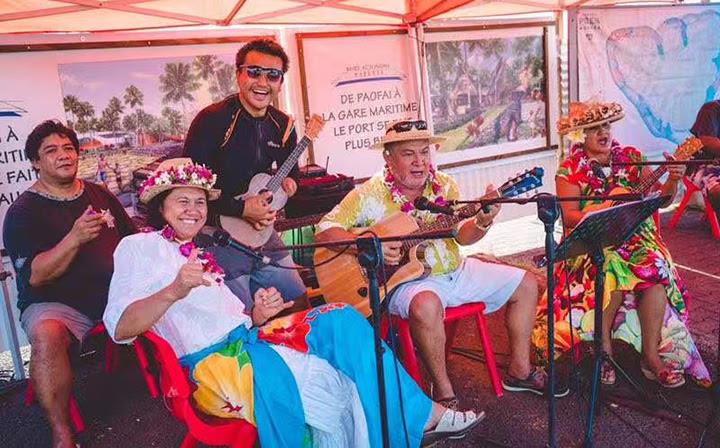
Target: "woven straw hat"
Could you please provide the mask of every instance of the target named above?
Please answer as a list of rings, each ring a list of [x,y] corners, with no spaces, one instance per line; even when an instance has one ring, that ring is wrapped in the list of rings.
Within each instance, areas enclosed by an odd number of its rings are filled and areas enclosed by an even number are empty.
[[[147,179],[142,184],[139,189],[139,197],[141,202],[146,203],[159,194],[168,190],[179,187],[190,187],[202,189],[208,192],[208,196],[209,200],[215,200],[219,198],[220,194],[220,190],[212,188],[216,181],[217,176],[209,169],[202,165],[196,164],[189,158],[173,158],[161,162],[155,172]]]
[[[609,123],[620,120],[624,117],[623,107],[617,103],[585,102],[576,102],[569,105],[569,114],[559,119],[557,125],[558,132],[562,135],[567,134],[576,130],[599,126],[605,123]]]
[[[406,131],[399,131],[395,129],[400,123],[406,123],[411,124],[422,123],[427,126],[424,120],[418,120],[407,119],[403,120],[398,120],[388,124],[386,133],[379,142],[375,143],[372,147],[374,149],[384,149],[385,145],[390,143],[415,140],[429,140],[431,144],[437,144],[446,140],[446,138],[434,136],[428,129],[417,129],[417,127],[413,125]]]

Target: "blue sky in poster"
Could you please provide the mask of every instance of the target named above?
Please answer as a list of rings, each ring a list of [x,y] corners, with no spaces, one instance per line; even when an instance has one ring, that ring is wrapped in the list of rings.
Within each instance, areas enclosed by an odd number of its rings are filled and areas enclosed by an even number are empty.
[[[122,101],[125,90],[129,85],[134,85],[140,89],[144,95],[144,103],[142,107],[146,112],[158,116],[165,105],[162,102],[163,94],[160,89],[160,75],[164,73],[166,64],[182,62],[192,64],[194,56],[178,57],[76,63],[59,65],[58,69],[61,82],[63,96],[74,95],[83,101],[89,101],[93,106],[98,117],[114,95]],[[207,83],[203,83],[202,87],[194,93],[195,103],[191,108],[197,110],[212,102]],[[216,55],[220,61],[234,66],[234,53]],[[176,109],[180,109],[180,105],[176,105]]]

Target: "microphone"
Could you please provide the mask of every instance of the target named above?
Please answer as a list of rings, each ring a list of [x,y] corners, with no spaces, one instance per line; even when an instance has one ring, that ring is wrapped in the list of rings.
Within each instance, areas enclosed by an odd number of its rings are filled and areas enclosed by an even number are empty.
[[[596,160],[591,158],[590,163],[591,169],[595,176],[603,180],[607,180],[607,177],[603,169],[603,166]]]
[[[229,247],[233,249],[258,260],[265,264],[270,264],[271,260],[268,256],[264,256],[245,245],[233,239],[227,231],[220,229],[218,229],[213,232],[212,239],[215,245],[222,247]]]
[[[199,233],[192,239],[193,243],[198,247],[203,249],[215,246],[214,238],[210,235],[203,233]]]
[[[430,201],[425,196],[421,196],[414,200],[413,204],[417,210],[422,210],[429,211],[433,213],[438,213],[450,215],[455,215],[455,211],[452,207],[439,205],[435,203]]]

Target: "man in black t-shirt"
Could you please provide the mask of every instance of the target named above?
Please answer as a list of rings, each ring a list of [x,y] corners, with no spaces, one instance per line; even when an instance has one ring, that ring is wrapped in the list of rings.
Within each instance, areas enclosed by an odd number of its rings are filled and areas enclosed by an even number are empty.
[[[72,375],[68,350],[73,340],[81,341],[85,335],[102,317],[107,301],[108,288],[113,271],[113,252],[121,239],[135,231],[134,224],[116,198],[103,187],[77,178],[79,145],[75,132],[57,121],[44,121],[29,134],[25,147],[25,155],[38,173],[38,180],[12,204],[5,217],[3,239],[17,275],[18,302],[21,323],[31,343],[30,373],[36,397],[46,413],[53,432],[53,447],[75,447],[69,416],[69,401],[72,385]]]
[[[296,145],[297,135],[291,118],[271,105],[279,93],[289,61],[282,47],[272,40],[259,39],[249,42],[236,53],[238,93],[205,108],[195,117],[188,131],[183,155],[212,169],[218,176],[216,185],[223,193],[212,211],[216,214],[241,217],[260,229],[274,224],[276,212],[271,209],[268,200],[269,192],[239,200],[238,195],[246,192],[251,179],[257,173],[270,171],[273,163],[279,168]],[[267,254],[276,266],[265,264],[229,248],[218,247],[210,249],[225,272],[225,282],[250,310],[255,291],[259,288],[276,287],[286,301],[295,300],[295,310],[307,307],[306,288],[297,271],[288,251],[275,251]],[[290,197],[297,191],[297,184],[292,177],[298,171],[296,166],[282,182],[282,188]],[[275,231],[265,247],[284,247],[280,238]]]
[[[699,111],[691,132],[703,142],[705,155],[715,159],[720,159],[720,100],[714,100],[704,104]],[[707,194],[716,212],[720,214],[720,166],[709,166],[702,167],[695,172],[692,177],[693,182]]]

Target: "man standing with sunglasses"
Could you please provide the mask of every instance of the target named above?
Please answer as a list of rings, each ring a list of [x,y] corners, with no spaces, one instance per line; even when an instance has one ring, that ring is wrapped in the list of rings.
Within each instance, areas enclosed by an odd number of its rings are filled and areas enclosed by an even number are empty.
[[[414,341],[431,377],[433,388],[433,399],[454,410],[461,407],[447,373],[445,347],[444,308],[483,301],[489,314],[506,305],[506,321],[511,347],[508,374],[503,382],[505,390],[543,394],[545,387],[545,374],[530,364],[530,336],[534,323],[538,292],[537,283],[533,275],[519,268],[461,257],[459,246],[474,244],[486,235],[501,207],[495,203],[487,212],[480,210],[476,216],[458,224],[456,238],[429,241],[424,252],[425,262],[433,269],[429,277],[405,283],[396,288],[389,300],[388,311],[409,321]],[[437,215],[416,209],[413,202],[421,196],[438,206],[445,206],[448,200],[460,199],[458,185],[450,176],[434,169],[431,162],[431,147],[446,139],[431,135],[424,120],[403,120],[390,125],[376,148],[382,150],[386,164],[383,170],[348,194],[318,225],[317,241],[356,239],[350,229],[370,227],[399,210],[429,225],[437,219]],[[383,243],[383,255],[386,265],[397,265],[405,260],[401,242]],[[489,185],[488,193],[495,190]],[[565,388],[560,394],[568,394]]]
[[[257,39],[247,43],[236,53],[236,73],[238,92],[201,110],[190,125],[184,147],[184,155],[210,168],[218,175],[216,186],[223,192],[212,214],[240,217],[251,223],[258,230],[274,224],[276,216],[269,203],[270,192],[242,199],[237,196],[247,191],[251,179],[256,173],[269,172],[274,162],[279,168],[296,145],[297,137],[292,118],[272,106],[279,93],[289,65],[289,59],[281,46],[269,39]],[[307,307],[306,288],[297,271],[260,263],[229,248],[211,248],[226,274],[225,281],[232,291],[245,302],[249,310],[252,306],[251,299],[258,288],[272,286],[278,289],[286,301],[295,300],[297,309]],[[289,252],[275,252],[270,255],[272,262],[287,267],[295,267]],[[282,188],[290,197],[297,191],[297,184],[291,176],[283,180]],[[275,231],[265,246],[282,247],[282,241]],[[297,166],[289,175],[297,174]]]

